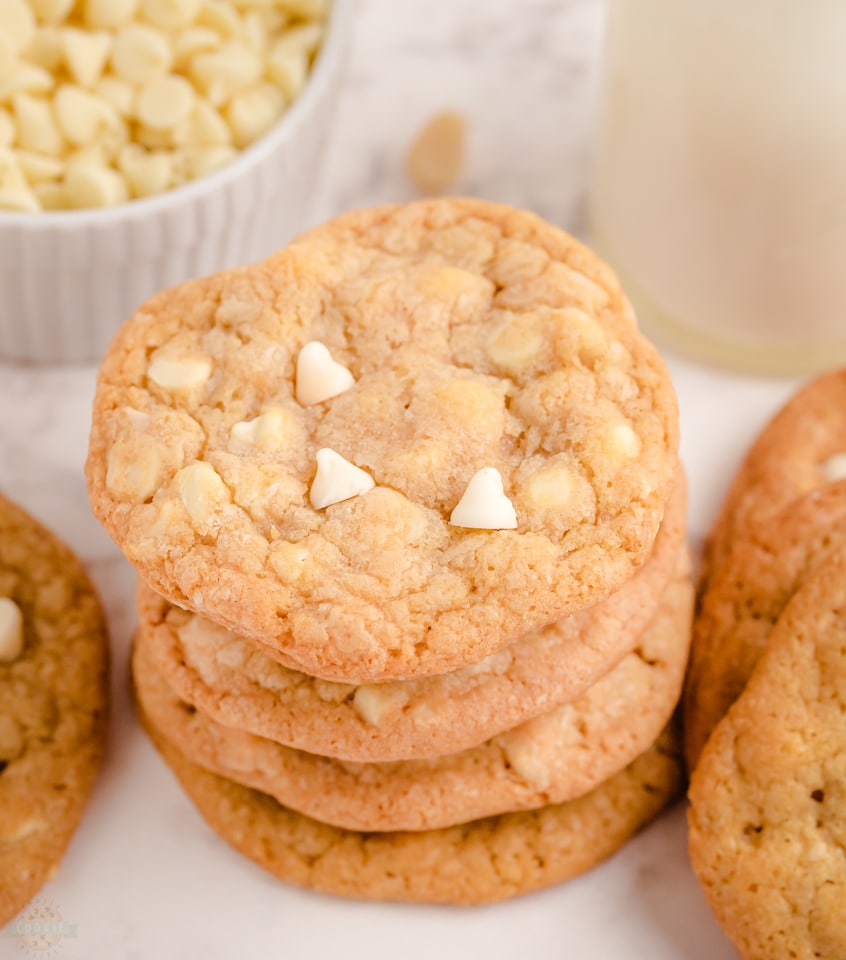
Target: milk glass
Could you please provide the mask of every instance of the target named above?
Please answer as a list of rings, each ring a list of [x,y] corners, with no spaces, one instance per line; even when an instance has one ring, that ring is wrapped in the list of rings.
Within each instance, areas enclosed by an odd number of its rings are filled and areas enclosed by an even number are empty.
[[[671,347],[722,364],[760,372],[795,373],[846,362],[846,1],[835,0],[609,0],[603,101],[590,208],[592,242],[617,270],[646,330]]]

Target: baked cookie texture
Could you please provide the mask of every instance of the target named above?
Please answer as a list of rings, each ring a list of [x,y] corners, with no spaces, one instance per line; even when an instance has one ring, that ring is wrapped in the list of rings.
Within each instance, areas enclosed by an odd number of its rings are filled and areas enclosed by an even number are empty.
[[[586,793],[615,774],[646,750],[667,723],[679,699],[690,639],[693,587],[685,573],[669,585],[655,616],[631,654],[576,701],[542,715],[473,749],[435,759],[389,763],[352,764],[317,756],[223,726],[178,699],[157,671],[144,635],[137,637],[133,665],[136,690],[143,711],[189,760],[210,771],[269,794],[284,805],[319,820],[348,829],[371,831],[431,829],[569,800]]]
[[[846,548],[838,548],[793,596],[773,629],[764,652],[744,692],[714,730],[691,777],[689,817],[691,861],[716,916],[745,960],[781,960],[786,957],[838,960],[846,955],[846,816],[846,556]]]
[[[837,370],[816,378],[796,393],[766,426],[748,452],[729,489],[705,546],[703,562],[703,585],[728,556],[733,544],[743,539],[761,521],[774,516],[800,496],[846,475],[846,463],[841,457],[846,451],[846,370]]]
[[[674,732],[669,728],[653,746],[613,778],[580,799],[527,812],[507,814],[441,830],[395,833],[362,833],[333,827],[289,810],[264,793],[244,787],[189,762],[142,711],[142,719],[158,749],[210,827],[231,846],[285,882],[351,898],[457,904],[491,903],[548,886],[577,876],[609,857],[678,795],[683,785],[682,765]]]
[[[684,698],[684,744],[688,768],[693,770],[712,730],[743,690],[767,642],[771,630],[795,592],[834,548],[846,539],[846,481],[837,481],[798,498],[769,521],[763,521],[746,532],[712,571],[694,625],[694,636]]]
[[[262,264],[193,281],[153,297],[121,328],[100,368],[86,473],[94,511],[149,585],[170,601],[274,648],[287,665],[327,680],[362,683],[433,674],[479,660],[530,631],[601,601],[633,575],[649,556],[677,468],[677,409],[669,377],[655,350],[638,332],[632,313],[611,270],[576,241],[532,214],[477,200],[442,199],[347,214],[305,235]],[[517,517],[517,529],[480,530],[454,526],[448,521],[471,479],[482,467],[498,470]],[[355,382],[330,400],[303,405],[296,399],[296,363],[302,346],[319,341]],[[318,510],[312,506],[318,449],[329,448],[373,479],[374,489]]]
[[[383,762],[434,757],[469,749],[546,711],[577,699],[635,648],[677,566],[678,577],[686,572],[678,566],[684,538],[686,488],[680,473],[650,557],[634,577],[603,602],[539,630],[478,662],[448,673],[430,677],[363,686],[322,681],[283,666],[267,655],[270,651],[196,615],[172,606],[144,585],[139,585],[139,636],[168,685],[181,698],[218,723],[314,754],[355,762]]]
[[[0,927],[9,922],[56,872],[80,819],[102,759],[106,732],[108,655],[106,627],[98,599],[82,565],[64,544],[15,504],[0,496],[0,598],[13,602],[22,615],[23,647],[19,654],[0,662]]]

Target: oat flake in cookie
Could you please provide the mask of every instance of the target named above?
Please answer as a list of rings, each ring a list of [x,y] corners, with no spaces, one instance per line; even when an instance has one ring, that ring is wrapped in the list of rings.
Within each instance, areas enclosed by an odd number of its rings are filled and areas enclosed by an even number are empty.
[[[54,874],[78,823],[95,780],[103,752],[106,726],[107,669],[107,638],[101,608],[83,568],[68,548],[19,508],[0,496],[0,928],[12,919]]]
[[[649,554],[676,471],[677,413],[672,385],[656,352],[638,332],[630,309],[611,270],[572,238],[531,214],[481,201],[446,199],[351,213],[314,230],[261,264],[196,280],[157,295],[122,327],[104,361],[98,382],[87,472],[94,511],[149,584],[167,599],[284,652],[292,665],[327,679],[369,681],[442,672],[482,658],[532,629],[597,602],[631,577]],[[473,529],[449,523],[473,476],[486,467],[496,470],[516,515],[517,529]],[[299,351],[314,341],[326,347],[330,399],[304,404],[296,400]],[[337,484],[320,487],[319,508],[311,500],[320,450],[336,453]],[[353,383],[339,393],[340,367],[350,372]],[[496,514],[509,519],[503,499]],[[321,395],[311,382],[304,395]]]

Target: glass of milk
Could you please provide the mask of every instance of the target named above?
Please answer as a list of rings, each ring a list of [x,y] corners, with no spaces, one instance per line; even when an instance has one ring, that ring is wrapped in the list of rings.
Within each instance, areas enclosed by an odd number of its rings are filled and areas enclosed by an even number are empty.
[[[592,243],[615,266],[644,326],[657,340],[691,355],[745,370],[778,373],[804,372],[846,362],[846,1],[836,0],[610,0],[602,112],[590,209]]]

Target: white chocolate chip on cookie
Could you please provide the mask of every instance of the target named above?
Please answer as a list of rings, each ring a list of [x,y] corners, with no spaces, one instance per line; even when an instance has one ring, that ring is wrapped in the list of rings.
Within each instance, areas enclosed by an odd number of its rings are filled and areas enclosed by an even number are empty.
[[[263,449],[271,449],[279,447],[289,432],[290,422],[289,414],[282,408],[271,408],[259,416],[251,420],[236,422],[231,429],[231,436],[233,440],[250,444]]]
[[[317,471],[310,492],[310,500],[314,509],[322,509],[327,506],[364,494],[376,486],[373,478],[362,469],[352,464],[330,448],[322,448],[316,453]]]
[[[503,490],[502,478],[497,468],[485,467],[478,471],[471,479],[463,495],[450,516],[450,524],[454,526],[479,529],[515,529],[518,525],[514,506]]]
[[[18,658],[22,652],[24,643],[23,624],[23,615],[17,604],[9,598],[3,597],[0,601],[0,663],[6,663],[11,662]]]
[[[528,366],[541,350],[544,342],[538,318],[532,314],[509,317],[497,325],[488,337],[486,347],[488,356],[493,363],[507,372],[516,373]]]
[[[516,733],[503,735],[497,741],[503,751],[510,766],[517,775],[529,783],[540,789],[545,788],[549,782],[549,770],[543,762],[531,738]]]
[[[846,478],[846,452],[840,452],[832,456],[822,463],[821,468],[823,475],[828,482],[834,482]]]
[[[147,374],[149,378],[160,387],[167,390],[189,390],[199,386],[207,381],[211,373],[211,364],[206,358],[171,360],[164,358],[155,358],[149,366]]]
[[[298,355],[296,370],[296,397],[299,403],[305,406],[322,402],[343,393],[355,384],[354,378],[348,369],[334,360],[325,345],[316,341],[311,341],[303,346]]]
[[[174,477],[174,482],[184,506],[194,524],[204,526],[218,509],[230,500],[229,492],[222,479],[210,464],[204,461],[198,461],[180,470]]]
[[[357,714],[369,724],[378,725],[386,714],[404,705],[408,699],[407,695],[402,689],[395,685],[386,686],[366,685],[357,688],[353,698],[353,706]]]
[[[562,509],[571,501],[573,494],[573,477],[569,468],[561,462],[554,462],[530,474],[523,486],[521,496],[532,508],[541,510]]]

